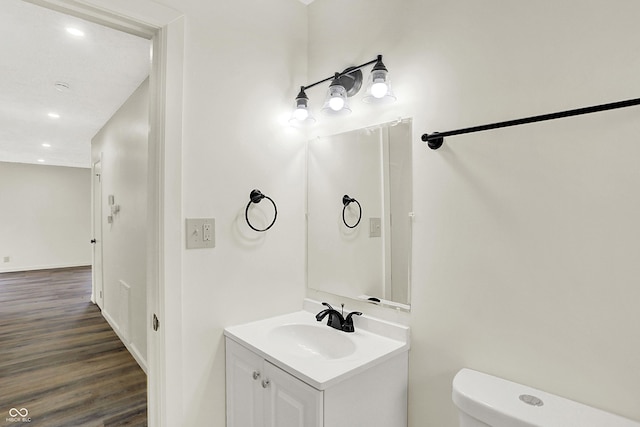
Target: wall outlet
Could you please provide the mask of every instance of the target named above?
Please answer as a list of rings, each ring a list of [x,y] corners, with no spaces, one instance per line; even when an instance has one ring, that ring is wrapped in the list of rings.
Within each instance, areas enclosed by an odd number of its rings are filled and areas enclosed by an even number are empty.
[[[212,241],[213,237],[213,224],[206,222],[203,225],[203,241],[207,242],[208,241]]]
[[[215,218],[186,218],[186,249],[207,248],[211,248],[215,247]]]
[[[11,262],[10,261],[10,256],[4,256],[3,261],[5,263]]]

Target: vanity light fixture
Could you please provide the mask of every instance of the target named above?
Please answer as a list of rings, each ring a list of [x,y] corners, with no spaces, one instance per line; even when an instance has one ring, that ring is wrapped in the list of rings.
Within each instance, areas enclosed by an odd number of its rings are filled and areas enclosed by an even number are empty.
[[[331,81],[327,93],[325,101],[321,109],[323,113],[331,115],[345,115],[351,112],[348,98],[353,96],[359,92],[362,86],[363,78],[361,68],[375,64],[368,79],[367,92],[362,101],[369,103],[385,103],[395,101],[396,98],[391,89],[388,71],[382,61],[382,55],[377,55],[376,59],[370,61],[358,66],[350,67],[339,73],[309,85],[300,87],[300,91],[296,97],[294,110],[289,121],[293,125],[306,125],[314,123],[315,119],[311,113],[308,103],[309,99],[306,94],[306,90],[325,82]]]

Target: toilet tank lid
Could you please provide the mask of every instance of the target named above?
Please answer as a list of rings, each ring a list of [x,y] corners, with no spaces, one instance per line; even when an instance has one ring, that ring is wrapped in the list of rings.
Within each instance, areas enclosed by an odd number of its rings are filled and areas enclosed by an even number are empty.
[[[477,419],[494,427],[534,427],[538,426],[551,427],[640,427],[640,423],[558,396],[513,382],[470,369],[464,368],[457,373],[453,381],[452,399],[460,410]]]

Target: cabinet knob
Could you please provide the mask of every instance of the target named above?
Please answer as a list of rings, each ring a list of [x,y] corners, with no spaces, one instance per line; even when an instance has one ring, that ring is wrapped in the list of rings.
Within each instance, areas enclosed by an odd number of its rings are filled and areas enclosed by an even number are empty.
[[[269,387],[270,383],[270,380],[268,379],[266,379],[262,381],[262,387],[265,388]]]
[[[261,375],[259,371],[254,371],[252,375],[254,380],[257,380],[260,376]]]

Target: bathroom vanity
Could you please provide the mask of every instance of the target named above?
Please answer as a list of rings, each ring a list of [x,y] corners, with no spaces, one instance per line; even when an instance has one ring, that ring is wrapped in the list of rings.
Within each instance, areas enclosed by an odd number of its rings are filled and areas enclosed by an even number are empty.
[[[357,319],[355,332],[349,333],[336,330],[316,321],[314,309],[322,306],[306,300],[305,310],[225,329],[226,361],[227,427],[338,427],[351,426],[384,427],[407,427],[407,398],[409,331],[407,327],[363,316]]]

